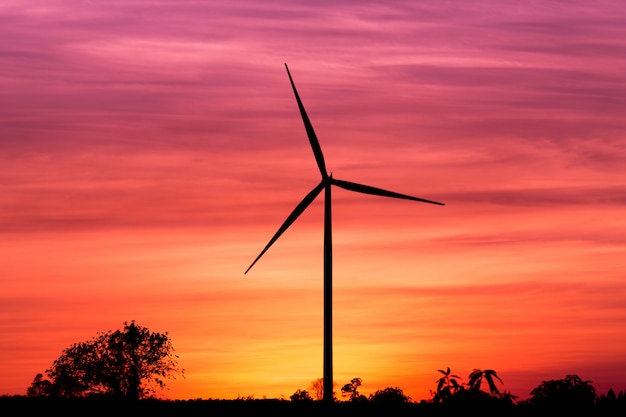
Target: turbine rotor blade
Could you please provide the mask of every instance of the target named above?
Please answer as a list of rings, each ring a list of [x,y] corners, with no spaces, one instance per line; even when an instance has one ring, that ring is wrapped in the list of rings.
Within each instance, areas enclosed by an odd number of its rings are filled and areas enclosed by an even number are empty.
[[[322,150],[312,125],[308,117],[298,93],[286,63],[285,65],[293,90],[305,127],[316,161],[321,174],[323,178],[328,178],[328,174],[326,168]]]
[[[272,245],[293,223],[306,209],[319,194],[325,186],[331,186],[324,179],[323,181],[307,194],[304,198],[296,207],[281,226],[265,247],[261,252],[244,273],[244,276]]]
[[[440,205],[444,205],[444,203],[429,200],[389,191],[382,189],[352,182],[335,179],[331,177],[330,179],[331,183],[347,190],[368,194],[380,196],[396,198],[417,201],[427,203]]]

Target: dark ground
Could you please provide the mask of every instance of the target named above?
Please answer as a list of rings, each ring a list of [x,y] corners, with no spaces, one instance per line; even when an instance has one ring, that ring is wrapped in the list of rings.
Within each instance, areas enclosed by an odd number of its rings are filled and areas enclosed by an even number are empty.
[[[487,406],[483,404],[434,404],[429,402],[397,404],[358,403],[340,402],[335,404],[330,408],[319,402],[294,402],[282,400],[182,400],[173,401],[163,400],[141,400],[136,402],[112,399],[108,397],[77,399],[36,398],[21,396],[0,396],[0,415],[5,417],[22,416],[61,416],[66,417],[83,416],[106,417],[129,416],[154,417],[171,416],[190,417],[203,416],[207,417],[236,416],[272,417],[295,416],[299,417],[328,416],[362,417],[377,416],[385,417],[404,416],[442,416],[480,416],[484,417],[565,416],[563,415],[622,417],[626,416],[626,405],[623,401],[611,403],[598,403],[588,410],[574,409],[563,405],[548,409],[519,404],[500,404]]]

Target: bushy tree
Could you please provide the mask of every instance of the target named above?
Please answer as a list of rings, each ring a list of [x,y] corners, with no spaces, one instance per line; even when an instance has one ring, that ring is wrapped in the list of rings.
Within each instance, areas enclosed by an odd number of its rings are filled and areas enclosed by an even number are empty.
[[[577,374],[568,375],[563,379],[542,381],[542,383],[531,391],[531,396],[528,401],[530,405],[553,409],[564,409],[581,410],[588,409],[594,405],[596,398],[595,388],[591,385],[591,381],[583,381]]]
[[[318,400],[319,401],[323,400],[324,384],[324,380],[323,378],[319,378],[313,381],[312,380],[309,390],[314,400]]]
[[[46,372],[51,380],[53,395],[64,397],[81,397],[93,394],[108,394],[113,396],[136,399],[153,395],[156,387],[165,388],[165,379],[173,378],[175,374],[184,374],[183,370],[178,368],[177,359],[171,341],[166,334],[151,332],[146,328],[136,325],[134,321],[129,324],[125,322],[122,330],[103,333],[86,342],[77,343],[64,350],[61,355]]]
[[[52,385],[51,381],[43,379],[43,374],[39,373],[35,377],[32,384],[27,390],[27,396],[32,397],[46,397],[52,395]]]
[[[319,401],[323,401],[324,391],[324,378],[319,378],[313,381],[312,381],[308,391],[314,400]],[[333,390],[332,395],[335,400],[336,398],[336,394],[335,390],[336,384],[333,380],[332,386]]]
[[[311,401],[313,401],[313,399],[309,393],[305,390],[298,389],[295,393],[290,396],[290,400],[294,402]]]
[[[378,404],[391,405],[395,405],[407,403],[410,401],[410,397],[406,396],[403,391],[403,390],[397,387],[389,387],[382,390],[377,391],[373,394],[370,395],[369,400],[374,403]]]

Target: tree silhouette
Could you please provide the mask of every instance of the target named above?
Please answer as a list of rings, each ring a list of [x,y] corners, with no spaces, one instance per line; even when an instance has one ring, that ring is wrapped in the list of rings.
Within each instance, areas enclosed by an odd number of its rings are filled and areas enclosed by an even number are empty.
[[[564,379],[544,381],[530,392],[531,396],[528,401],[529,404],[545,408],[557,408],[561,409],[565,408],[578,410],[587,409],[593,406],[597,397],[595,390],[590,381],[583,381],[577,374],[572,375],[567,375]]]
[[[474,369],[470,374],[468,384],[470,389],[476,390],[480,390],[481,385],[483,378],[487,381],[489,388],[490,393],[493,395],[499,395],[500,393],[495,383],[494,378],[498,380],[502,384],[502,380],[497,375],[496,371],[488,369],[486,370]]]
[[[323,378],[319,378],[311,382],[311,387],[310,385],[309,391],[315,401],[316,400],[321,401],[323,398],[324,389]]]
[[[299,389],[293,393],[290,397],[290,400],[294,402],[310,401],[314,401],[310,394],[305,390],[301,390]]]
[[[57,396],[66,397],[80,397],[92,394],[105,394],[132,399],[137,399],[154,394],[155,385],[162,389],[165,385],[164,379],[173,377],[175,373],[184,374],[183,370],[178,369],[176,355],[167,334],[154,333],[143,327],[136,325],[134,321],[129,324],[125,322],[123,330],[103,333],[89,341],[75,344],[64,350],[61,355],[46,372],[52,381],[52,393]]]
[[[27,390],[27,396],[31,397],[35,397],[50,396],[52,393],[52,385],[51,381],[43,379],[43,375],[40,373],[35,376],[32,384]]]
[[[362,379],[357,377],[352,379],[350,383],[346,384],[341,388],[342,396],[349,396],[350,401],[363,401],[368,399],[358,392],[358,388],[362,383]]]
[[[437,371],[444,375],[437,380],[437,390],[434,394],[433,399],[436,402],[440,402],[444,400],[459,391],[462,387],[457,380],[459,376],[452,374],[449,366],[446,371],[440,369]]]
[[[597,396],[595,401],[596,415],[604,415],[609,416],[626,415],[626,396],[623,390],[616,394],[614,390],[611,387],[606,394]]]
[[[406,396],[403,391],[403,390],[397,387],[389,387],[382,390],[377,390],[374,394],[370,395],[369,400],[374,403],[378,404],[389,405],[397,405],[407,403],[410,401],[410,397]]]

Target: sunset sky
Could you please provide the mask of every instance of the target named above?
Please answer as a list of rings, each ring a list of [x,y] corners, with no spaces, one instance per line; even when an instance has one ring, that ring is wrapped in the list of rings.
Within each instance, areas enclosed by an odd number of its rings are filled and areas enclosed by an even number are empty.
[[[174,399],[255,397],[286,398],[322,376],[322,306],[323,194],[244,277],[244,272],[292,210],[319,181],[318,171],[284,66],[287,62],[334,177],[446,203],[444,207],[333,190],[335,382],[340,386],[360,376],[363,394],[396,385],[415,400],[429,399],[440,369],[449,368],[464,379],[474,368],[497,370],[506,390],[523,399],[542,381],[576,373],[600,392],[626,389],[626,3],[618,1],[433,1],[329,1],[3,0],[0,4],[0,395],[24,394],[36,374],[44,372],[66,347],[133,320],[153,331],[168,332],[185,371],[161,396]]]

